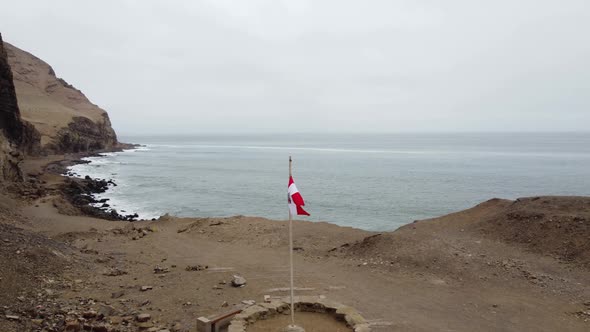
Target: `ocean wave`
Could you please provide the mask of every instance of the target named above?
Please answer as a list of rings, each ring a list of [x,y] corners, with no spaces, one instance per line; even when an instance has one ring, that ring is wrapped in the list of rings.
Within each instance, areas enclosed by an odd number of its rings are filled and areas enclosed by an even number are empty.
[[[173,149],[193,149],[197,148],[210,149],[227,149],[258,150],[304,151],[334,153],[382,154],[413,155],[458,155],[481,156],[504,157],[512,157],[547,158],[586,158],[590,159],[590,154],[585,152],[566,152],[556,151],[548,152],[526,151],[494,151],[472,150],[449,150],[445,149],[437,150],[401,150],[379,149],[353,149],[339,148],[317,147],[268,146],[260,145],[220,145],[198,144],[171,145],[165,144],[154,144],[153,146],[163,147]]]
[[[139,219],[150,220],[154,218],[158,218],[165,213],[160,211],[149,208],[144,207],[139,204],[130,201],[120,197],[114,192],[108,192],[117,189],[111,188],[106,192],[102,194],[95,195],[95,198],[99,200],[101,199],[108,198],[107,204],[110,206],[106,210],[109,212],[113,210],[116,210],[118,214],[124,215],[128,215],[137,213]],[[96,207],[101,207],[103,203],[97,203],[92,205]]]
[[[117,153],[133,153],[145,151],[150,151],[151,149],[150,147],[146,146],[141,146],[130,149],[125,149],[122,151]]]
[[[210,149],[210,148],[233,149],[249,149],[272,150],[298,150],[309,151],[332,152],[341,152],[364,153],[400,153],[416,154],[429,153],[429,151],[425,151],[381,150],[353,149],[332,148],[310,147],[301,147],[279,146],[263,146],[253,145],[249,146],[243,145],[217,145],[195,144],[171,145],[167,144],[153,144],[154,147],[161,147],[175,149],[184,149],[205,148]]]

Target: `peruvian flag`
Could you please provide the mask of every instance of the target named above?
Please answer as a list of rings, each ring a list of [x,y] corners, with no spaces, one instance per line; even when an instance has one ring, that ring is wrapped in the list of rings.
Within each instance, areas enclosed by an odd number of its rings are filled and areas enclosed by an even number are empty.
[[[311,215],[302,208],[305,204],[303,199],[296,186],[291,175],[289,178],[288,193],[288,204],[291,216],[298,215]]]

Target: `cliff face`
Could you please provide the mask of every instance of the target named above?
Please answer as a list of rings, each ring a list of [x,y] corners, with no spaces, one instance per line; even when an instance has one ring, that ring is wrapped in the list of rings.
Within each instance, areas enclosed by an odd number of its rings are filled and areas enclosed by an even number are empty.
[[[22,175],[19,166],[24,154],[34,154],[39,152],[40,135],[31,124],[22,120],[18,105],[11,69],[8,63],[7,56],[2,39],[0,34],[0,181],[22,181]]]
[[[7,43],[4,43],[9,63],[12,71],[18,104],[23,119],[31,123],[41,136],[41,147],[44,152],[53,153],[82,152],[111,148],[117,145],[117,137],[112,127],[107,113],[96,105],[90,102],[82,92],[78,90],[61,78],[56,77],[54,70],[45,62],[29,53]]]

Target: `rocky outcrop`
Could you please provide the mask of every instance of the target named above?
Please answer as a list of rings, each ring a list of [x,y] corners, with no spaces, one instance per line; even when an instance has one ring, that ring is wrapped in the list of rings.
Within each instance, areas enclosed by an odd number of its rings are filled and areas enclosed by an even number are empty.
[[[116,138],[111,137],[112,131],[108,117],[105,112],[103,121],[96,123],[86,117],[78,116],[73,117],[68,126],[60,129],[57,134],[56,140],[52,146],[56,151],[79,152],[94,151],[113,147],[116,143]]]
[[[22,160],[24,154],[34,154],[39,151],[40,135],[31,124],[22,120],[18,105],[13,78],[12,72],[7,59],[7,55],[0,34],[0,181],[22,181],[22,176],[19,164]]]
[[[113,148],[117,146],[117,137],[112,127],[107,113],[96,105],[90,102],[83,93],[64,80],[57,77],[52,67],[42,60],[29,53],[7,43],[4,43],[14,82],[18,103],[23,119],[31,123],[40,134],[42,151],[48,153],[86,152]]]
[[[13,182],[14,181],[22,181],[22,173],[18,164],[22,161],[22,157],[18,151],[12,148],[12,147],[2,134],[0,134],[0,182],[7,181]]]

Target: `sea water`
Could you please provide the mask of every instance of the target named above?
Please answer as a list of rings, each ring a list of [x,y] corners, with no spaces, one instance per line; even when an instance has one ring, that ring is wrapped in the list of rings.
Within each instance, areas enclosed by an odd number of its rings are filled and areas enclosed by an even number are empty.
[[[298,218],[313,221],[322,221],[369,230],[391,230],[415,220],[435,217],[468,208],[494,197],[513,199],[520,197],[543,195],[590,195],[590,133],[490,133],[486,134],[343,134],[136,136],[119,137],[121,141],[142,144],[138,149],[89,158],[90,163],[73,166],[72,170],[80,175],[114,180],[117,185],[98,197],[110,199],[109,204],[123,214],[138,213],[141,218],[150,219],[166,213],[179,216],[198,217],[244,215],[280,219],[288,219],[287,199],[288,157],[293,156],[293,176],[312,216]]]

